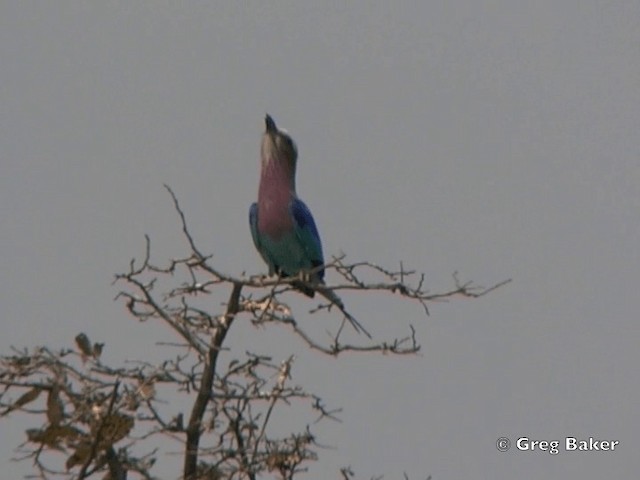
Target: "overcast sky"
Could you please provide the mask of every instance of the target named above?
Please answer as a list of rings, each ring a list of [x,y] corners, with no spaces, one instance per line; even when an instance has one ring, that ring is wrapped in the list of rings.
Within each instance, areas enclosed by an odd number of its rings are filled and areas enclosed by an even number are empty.
[[[337,478],[337,468],[350,464],[361,479],[373,476],[445,479],[634,478],[640,470],[638,447],[640,335],[637,304],[640,249],[640,4],[636,1],[464,1],[444,2],[224,2],[2,2],[0,14],[0,352],[7,355],[11,346],[71,347],[78,331],[107,344],[103,360],[114,363],[163,353],[155,344],[165,331],[159,326],[137,324],[114,298],[113,276],[144,251],[144,234],[150,234],[158,263],[188,252],[163,182],[170,184],[178,195],[200,249],[213,254],[215,267],[232,274],[266,271],[251,242],[247,214],[257,192],[259,144],[266,111],[291,132],[299,149],[298,192],[314,212],[328,256],[345,252],[349,261],[367,260],[392,268],[403,263],[425,273],[429,290],[450,288],[452,272],[486,286],[510,277],[513,283],[481,299],[431,305],[431,316],[388,296],[344,296],[375,338],[403,334],[412,322],[423,348],[420,356],[395,358],[368,356],[335,360],[307,351],[284,330],[263,332],[241,323],[230,339],[239,351],[266,349],[278,362],[296,351],[295,377],[342,410],[343,423],[319,426],[319,441],[327,446],[307,478]],[[561,440],[568,436],[620,441],[615,452],[497,452],[497,437]],[[5,478],[19,478],[30,465],[10,462],[14,447],[25,439],[26,416],[0,422],[0,460]],[[297,299],[302,325],[316,320],[305,313],[312,304]],[[162,478],[175,478],[176,472],[156,471]]]

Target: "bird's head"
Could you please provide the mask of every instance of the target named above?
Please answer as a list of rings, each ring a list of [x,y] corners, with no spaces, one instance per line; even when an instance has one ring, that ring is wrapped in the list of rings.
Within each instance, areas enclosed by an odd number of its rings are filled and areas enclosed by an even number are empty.
[[[276,161],[285,164],[295,171],[295,167],[297,159],[297,146],[289,134],[284,129],[278,129],[275,122],[271,116],[267,114],[265,117],[265,131],[262,138],[261,151],[263,165],[272,161]]]

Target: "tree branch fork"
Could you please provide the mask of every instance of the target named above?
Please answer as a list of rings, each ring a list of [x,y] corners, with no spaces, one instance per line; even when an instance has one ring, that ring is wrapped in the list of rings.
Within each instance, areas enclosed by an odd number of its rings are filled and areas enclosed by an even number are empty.
[[[147,235],[143,260],[131,260],[128,271],[117,275],[114,282],[121,286],[116,298],[124,301],[128,312],[141,322],[158,321],[176,335],[177,342],[166,347],[177,348],[180,353],[157,365],[142,361],[130,362],[120,367],[105,366],[101,360],[102,344],[92,344],[85,333],[76,336],[76,348],[55,351],[47,347],[14,351],[12,355],[0,357],[0,416],[21,412],[44,418],[41,428],[27,430],[27,441],[18,447],[19,459],[31,459],[40,478],[86,478],[105,470],[111,479],[124,480],[130,474],[149,479],[158,454],[157,448],[140,448],[159,435],[183,446],[182,478],[189,480],[226,478],[255,479],[267,473],[287,480],[306,470],[309,462],[317,460],[318,444],[309,426],[282,438],[270,434],[274,408],[291,408],[292,402],[305,402],[317,415],[316,421],[338,420],[339,410],[327,408],[321,397],[292,382],[293,355],[277,362],[267,355],[245,352],[244,358],[222,357],[228,332],[239,318],[248,319],[256,328],[284,327],[310,349],[335,357],[346,353],[417,354],[420,348],[414,326],[401,337],[376,341],[350,311],[338,294],[353,295],[364,292],[390,295],[419,304],[424,315],[429,315],[429,304],[459,298],[479,298],[510,282],[506,279],[485,289],[470,282],[461,282],[454,272],[452,288],[434,293],[425,288],[425,276],[402,266],[393,271],[369,262],[346,263],[344,254],[333,258],[324,268],[334,272],[339,281],[330,285],[308,284],[322,299],[306,314],[325,315],[338,321],[334,330],[320,340],[303,328],[298,320],[300,316],[282,298],[304,279],[270,278],[259,275],[229,275],[216,269],[196,245],[174,191],[165,185],[174,203],[189,250],[188,254],[159,267],[151,261],[151,240]],[[162,401],[159,392],[167,389],[188,399],[187,416]],[[216,315],[202,308],[202,297],[226,292],[225,309]],[[66,453],[67,459],[63,466],[51,462],[49,452]],[[355,340],[349,324],[361,335]]]

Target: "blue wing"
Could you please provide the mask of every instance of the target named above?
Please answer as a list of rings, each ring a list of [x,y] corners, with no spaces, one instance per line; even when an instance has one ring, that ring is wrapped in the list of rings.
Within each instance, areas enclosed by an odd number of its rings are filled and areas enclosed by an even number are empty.
[[[249,220],[252,237],[256,249],[260,250],[260,244],[258,235],[257,220],[258,208],[257,203],[254,202],[250,207],[249,214]]]
[[[313,268],[323,265],[324,263],[321,241],[314,219],[310,211],[306,205],[302,200],[296,198],[291,202],[290,211],[294,220],[295,235],[304,250],[307,259]],[[324,277],[324,268],[316,274],[321,281]]]

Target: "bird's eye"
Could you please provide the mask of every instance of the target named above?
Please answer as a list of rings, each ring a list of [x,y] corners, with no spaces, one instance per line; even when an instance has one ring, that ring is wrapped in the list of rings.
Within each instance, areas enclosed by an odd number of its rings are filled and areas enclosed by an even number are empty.
[[[288,150],[296,152],[296,147],[292,139],[288,136],[282,136],[282,146]]]

